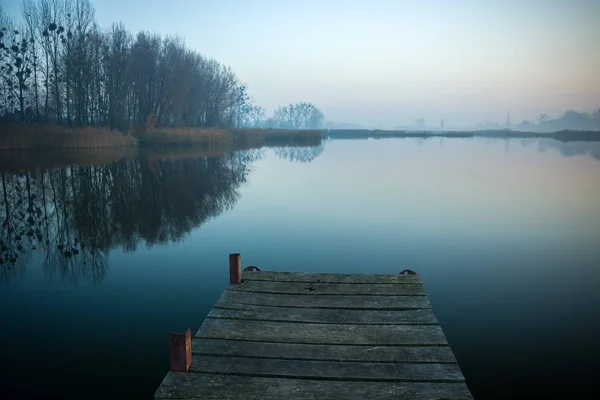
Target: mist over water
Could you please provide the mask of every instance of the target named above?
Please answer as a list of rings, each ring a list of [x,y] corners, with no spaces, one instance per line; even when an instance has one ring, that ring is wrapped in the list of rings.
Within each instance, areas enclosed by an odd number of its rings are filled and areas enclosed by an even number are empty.
[[[92,386],[99,397],[112,397],[115,393],[150,397],[168,370],[167,332],[196,329],[227,284],[227,253],[241,251],[244,264],[255,264],[266,270],[356,273],[396,273],[409,267],[419,273],[437,316],[476,398],[544,395],[556,398],[573,392],[562,383],[566,378],[580,389],[589,388],[598,372],[596,342],[600,329],[596,316],[600,310],[600,204],[600,150],[596,143],[566,143],[544,140],[438,139],[326,140],[322,146],[249,150],[208,157],[198,154],[128,157],[94,165],[19,166],[19,172],[3,167],[0,197],[2,260],[0,272],[1,342],[21,344],[3,347],[4,356],[15,361],[1,366],[5,389],[29,396],[87,392]],[[30,374],[32,366],[45,374]]]

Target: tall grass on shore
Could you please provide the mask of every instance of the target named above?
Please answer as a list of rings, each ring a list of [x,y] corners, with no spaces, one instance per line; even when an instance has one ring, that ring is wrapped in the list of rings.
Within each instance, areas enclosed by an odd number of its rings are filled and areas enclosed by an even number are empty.
[[[65,128],[55,125],[16,125],[0,125],[0,150],[32,150],[119,147],[133,146],[152,147],[179,147],[228,148],[232,149],[253,148],[265,146],[308,145],[319,145],[321,141],[321,132],[317,130],[291,130],[247,128],[230,129],[212,128],[150,128],[144,133],[136,137],[126,135],[100,127]]]
[[[266,145],[318,145],[321,141],[321,132],[316,130],[290,130],[247,128],[224,129],[216,128],[151,128],[140,139],[140,145],[147,146],[184,146],[221,147],[230,146],[237,149],[259,147]]]
[[[133,137],[124,135],[115,131],[111,131],[105,128],[99,127],[66,128],[58,125],[26,125],[13,124],[9,125],[0,125],[0,150],[20,150],[71,149],[138,146],[137,139]]]
[[[295,130],[273,129],[246,128],[231,129],[234,143],[238,145],[244,145],[252,147],[259,144],[266,145],[319,145],[322,139],[322,135],[320,131],[316,130]]]
[[[225,130],[216,128],[150,128],[140,139],[140,146],[179,146],[192,147],[199,146],[203,147],[222,146],[232,145],[232,133]]]

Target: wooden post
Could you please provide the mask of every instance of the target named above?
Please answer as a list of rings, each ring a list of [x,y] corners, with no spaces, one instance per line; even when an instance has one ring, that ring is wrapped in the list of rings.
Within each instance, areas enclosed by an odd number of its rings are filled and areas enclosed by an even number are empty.
[[[242,274],[241,269],[241,257],[239,253],[229,254],[230,276],[230,284],[241,284],[241,278]]]
[[[170,370],[174,372],[188,372],[192,362],[191,333],[189,327],[184,334],[173,333],[169,333],[170,347]]]

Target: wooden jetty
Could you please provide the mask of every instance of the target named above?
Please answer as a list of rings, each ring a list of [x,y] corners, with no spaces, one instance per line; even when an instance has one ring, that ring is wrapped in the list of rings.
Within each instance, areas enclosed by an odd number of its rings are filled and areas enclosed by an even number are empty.
[[[170,334],[171,369],[154,395],[156,399],[472,399],[459,366],[428,301],[417,274],[380,275],[271,272],[263,272],[252,266],[242,272],[239,253],[230,257],[230,283],[192,339],[189,329],[186,334]]]

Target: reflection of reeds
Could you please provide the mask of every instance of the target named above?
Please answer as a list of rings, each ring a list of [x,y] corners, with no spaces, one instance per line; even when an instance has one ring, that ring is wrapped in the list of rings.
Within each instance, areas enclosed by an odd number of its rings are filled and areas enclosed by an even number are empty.
[[[105,128],[97,127],[67,128],[56,125],[3,125],[0,137],[0,150],[23,149],[63,149],[86,148],[117,147],[133,146],[137,145],[137,140],[133,137],[123,135],[115,131],[111,131]]]
[[[9,150],[0,152],[0,171],[17,172],[25,170],[31,170],[37,167],[53,169],[73,165],[91,166],[96,165],[103,165],[117,161],[124,158],[134,157],[138,155],[138,147],[113,147],[90,149],[66,149],[36,150]]]
[[[16,150],[4,151],[0,152],[0,171],[15,173],[26,171],[32,171],[38,168],[47,169],[63,168],[71,165],[88,166],[97,166],[109,164],[122,159],[132,159],[138,157],[142,157],[150,162],[170,158],[220,157],[229,152],[235,151],[259,149],[263,147],[290,147],[273,144],[257,144],[253,145],[236,142],[231,144],[206,147],[202,146],[161,146],[143,147],[139,149],[134,147],[88,149],[59,149],[43,151],[39,150],[28,150],[22,151]],[[305,144],[295,143],[294,147],[298,149],[315,146],[309,143]]]

